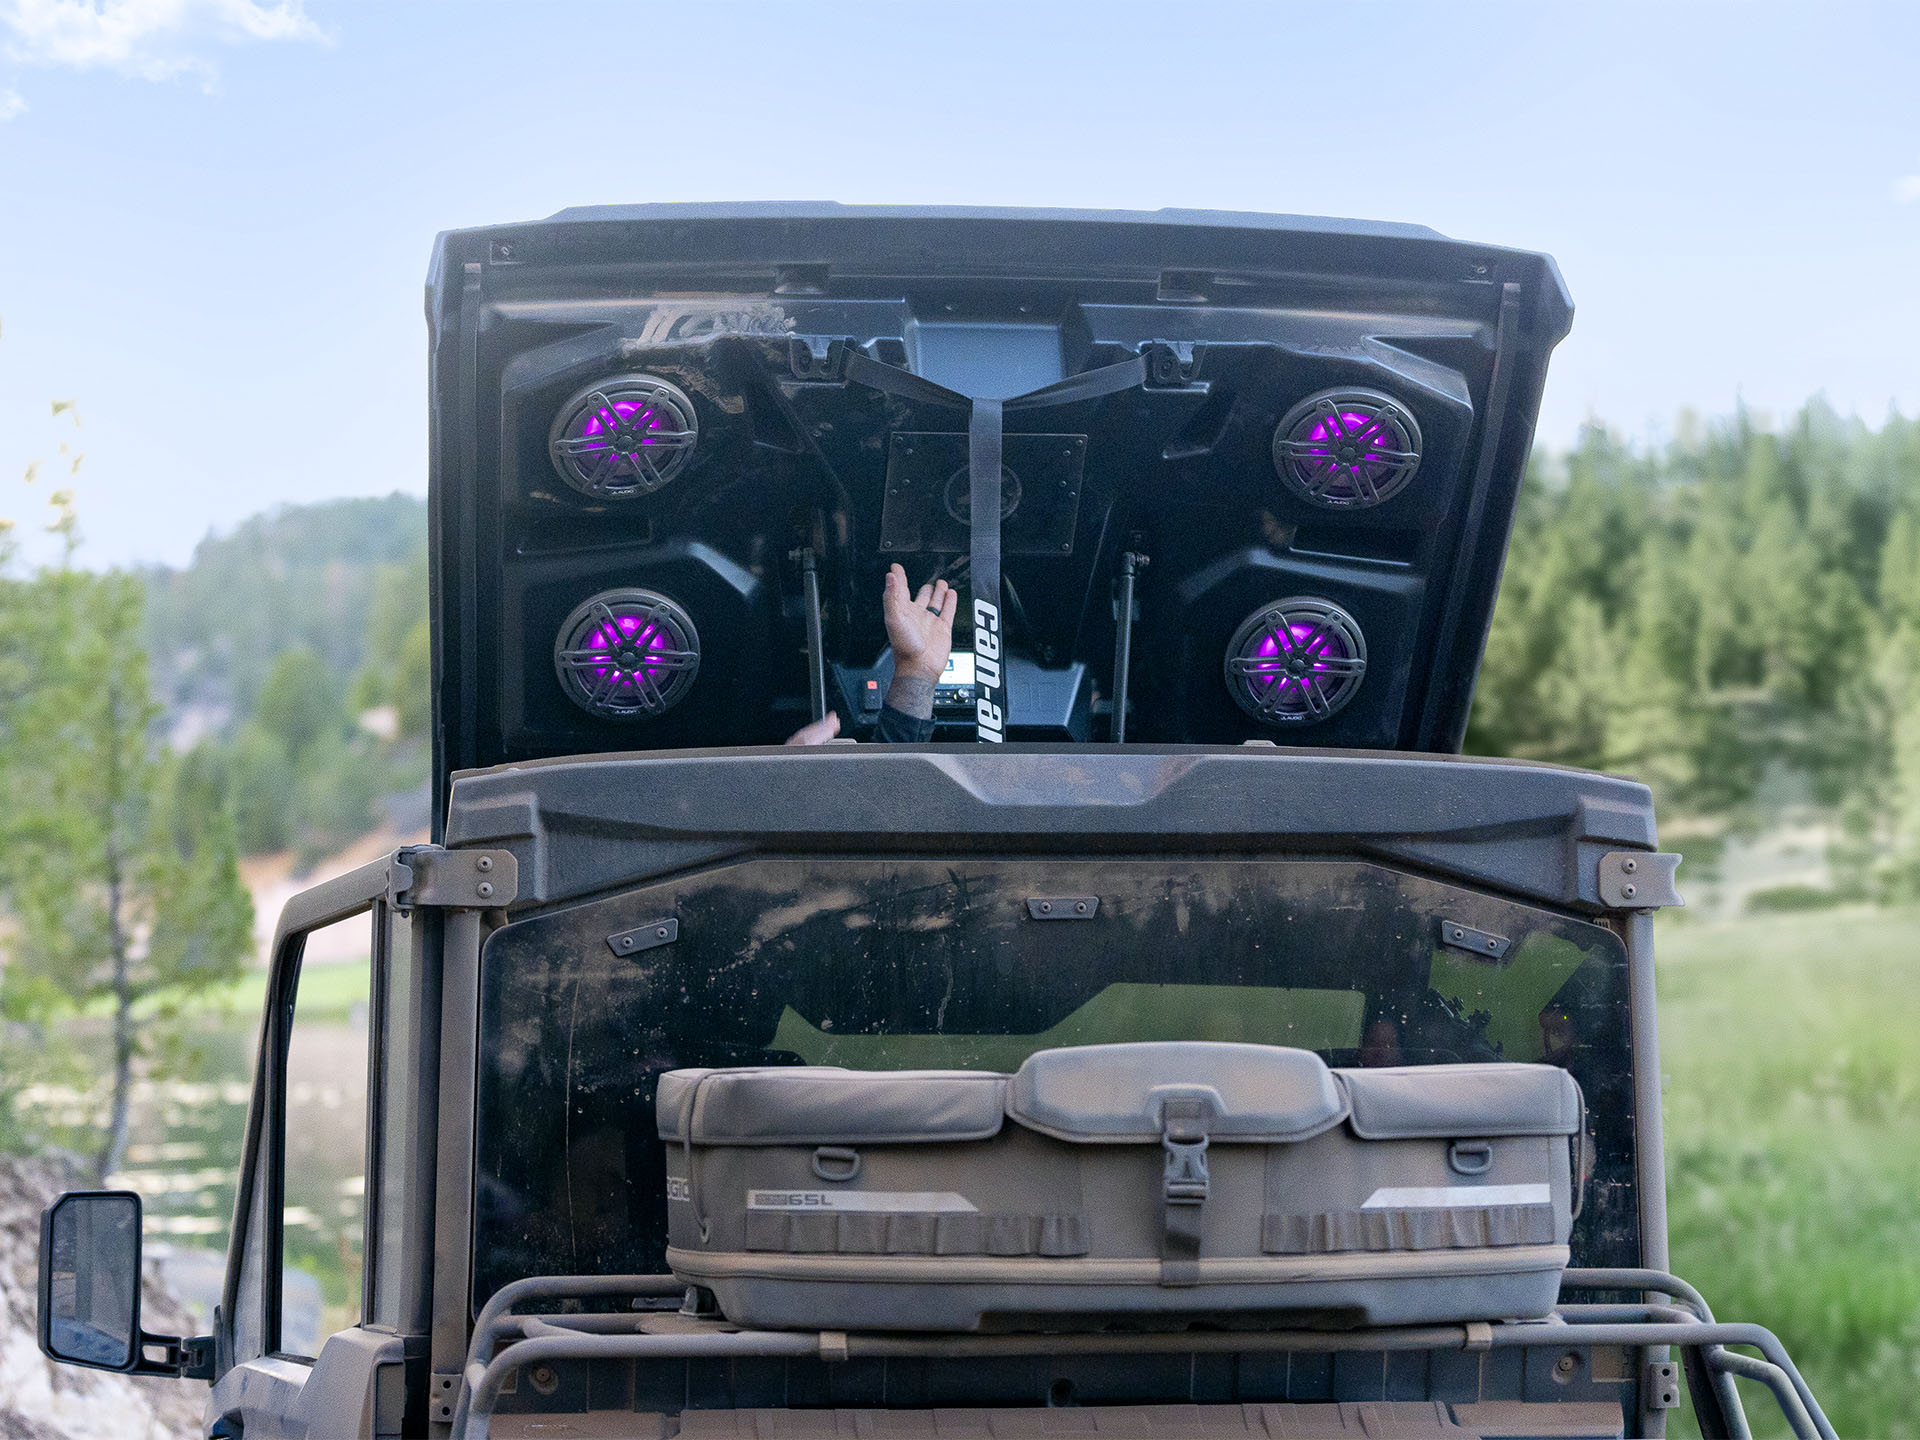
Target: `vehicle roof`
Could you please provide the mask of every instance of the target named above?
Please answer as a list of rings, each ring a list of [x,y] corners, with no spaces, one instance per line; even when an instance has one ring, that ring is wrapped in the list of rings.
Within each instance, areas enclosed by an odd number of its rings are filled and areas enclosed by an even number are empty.
[[[1008,745],[1002,746],[835,745],[613,754],[541,759],[455,775],[445,837],[450,846],[501,846],[517,854],[522,906],[557,902],[756,852],[935,854],[1263,852],[1371,857],[1576,911],[1604,909],[1596,883],[1599,856],[1616,849],[1657,849],[1652,797],[1646,785],[1620,777],[1529,762],[1443,755],[1320,750],[1263,746]]]

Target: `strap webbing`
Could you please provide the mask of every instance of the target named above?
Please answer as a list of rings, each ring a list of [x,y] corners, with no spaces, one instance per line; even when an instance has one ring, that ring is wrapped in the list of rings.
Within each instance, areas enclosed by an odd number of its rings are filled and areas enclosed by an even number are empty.
[[[976,739],[983,743],[1003,742],[1008,721],[1001,616],[1002,401],[982,398],[973,400],[969,428],[970,516],[970,576],[975,663]]]
[[[877,361],[850,345],[846,352],[846,379],[912,402],[954,408],[970,407],[969,428],[970,528],[970,582],[975,654],[976,739],[984,743],[1003,742],[1009,721],[1001,605],[1001,476],[1004,444],[1002,412],[1030,410],[1086,402],[1145,384],[1148,360],[1145,354],[1076,375],[1009,400],[967,397],[898,367]]]

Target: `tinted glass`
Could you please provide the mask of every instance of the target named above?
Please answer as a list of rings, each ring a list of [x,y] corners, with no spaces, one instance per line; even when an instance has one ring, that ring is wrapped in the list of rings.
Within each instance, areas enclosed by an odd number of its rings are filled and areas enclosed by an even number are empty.
[[[51,1221],[47,1331],[50,1348],[58,1357],[89,1365],[121,1370],[134,1360],[136,1295],[139,1280],[140,1214],[138,1202],[130,1195],[81,1195],[60,1201]]]
[[[1574,1244],[1581,1264],[1637,1264],[1625,950],[1607,929],[1377,866],[1344,862],[1112,859],[1090,862],[957,858],[951,861],[832,859],[747,861],[513,925],[493,934],[483,954],[476,1302],[520,1275],[662,1271],[665,1234],[664,1169],[652,1105],[657,1074],[681,1066],[825,1063],[861,1068],[1014,1068],[1036,1048],[1127,1040],[1200,1039],[1264,1042],[1313,1049],[1334,1065],[1439,1064],[1502,1058],[1563,1064],[1581,1081],[1594,1117],[1599,1161]],[[1498,960],[1442,941],[1442,921],[1505,938]],[[622,952],[617,937],[668,916],[681,922],[675,942]],[[1084,899],[1091,919],[1036,920],[1029,900],[1070,908]]]

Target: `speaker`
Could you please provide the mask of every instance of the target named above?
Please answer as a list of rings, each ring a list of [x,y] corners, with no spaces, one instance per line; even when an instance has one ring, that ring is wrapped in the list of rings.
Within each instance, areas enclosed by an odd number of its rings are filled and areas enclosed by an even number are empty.
[[[1363,682],[1367,663],[1365,639],[1357,622],[1346,611],[1326,600],[1297,596],[1261,608],[1245,619],[1229,644],[1225,665],[1226,683],[1236,702],[1254,718],[1273,725],[1309,725],[1331,717],[1353,700]]]
[[[1421,438],[1418,424],[1404,406],[1382,391],[1362,389],[1333,389],[1313,394],[1293,407],[1276,427],[1273,443],[1273,464],[1292,491],[1312,504],[1330,508],[1368,508],[1387,501],[1410,484],[1421,462]]]
[[[549,454],[561,478],[573,489],[596,499],[613,499],[654,493],[679,475],[692,459],[698,440],[698,423],[693,405],[685,393],[664,379],[644,374],[630,374],[603,381],[577,392],[556,414],[549,436]]]
[[[642,719],[662,714],[684,699],[694,682],[700,665],[700,641],[691,617],[670,598],[642,588],[603,591],[579,605],[562,625],[554,646],[554,665],[562,689],[577,706],[595,716],[621,720]]]

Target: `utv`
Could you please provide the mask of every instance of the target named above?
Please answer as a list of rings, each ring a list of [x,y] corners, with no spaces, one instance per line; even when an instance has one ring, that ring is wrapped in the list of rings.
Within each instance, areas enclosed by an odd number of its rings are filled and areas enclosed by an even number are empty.
[[[222,1302],[210,1335],[171,1339],[140,1330],[138,1197],[69,1194],[44,1217],[40,1343],[57,1360],[210,1380],[209,1436],[287,1436],[1659,1436],[1685,1385],[1702,1435],[1746,1435],[1735,1376],[1768,1386],[1799,1436],[1833,1433],[1772,1334],[1719,1320],[1667,1263],[1651,912],[1679,901],[1645,786],[1610,775],[1458,756],[1549,356],[1572,312],[1553,262],[1401,225],[1226,214],[661,205],[592,209],[440,237],[429,278],[435,838],[296,897],[279,920]],[[374,936],[359,1322],[303,1349],[286,1317],[289,1036],[309,933],[365,912]],[[891,564],[967,597],[925,744],[871,744],[892,676],[879,595]],[[831,709],[846,739],[804,749],[779,742]]]

